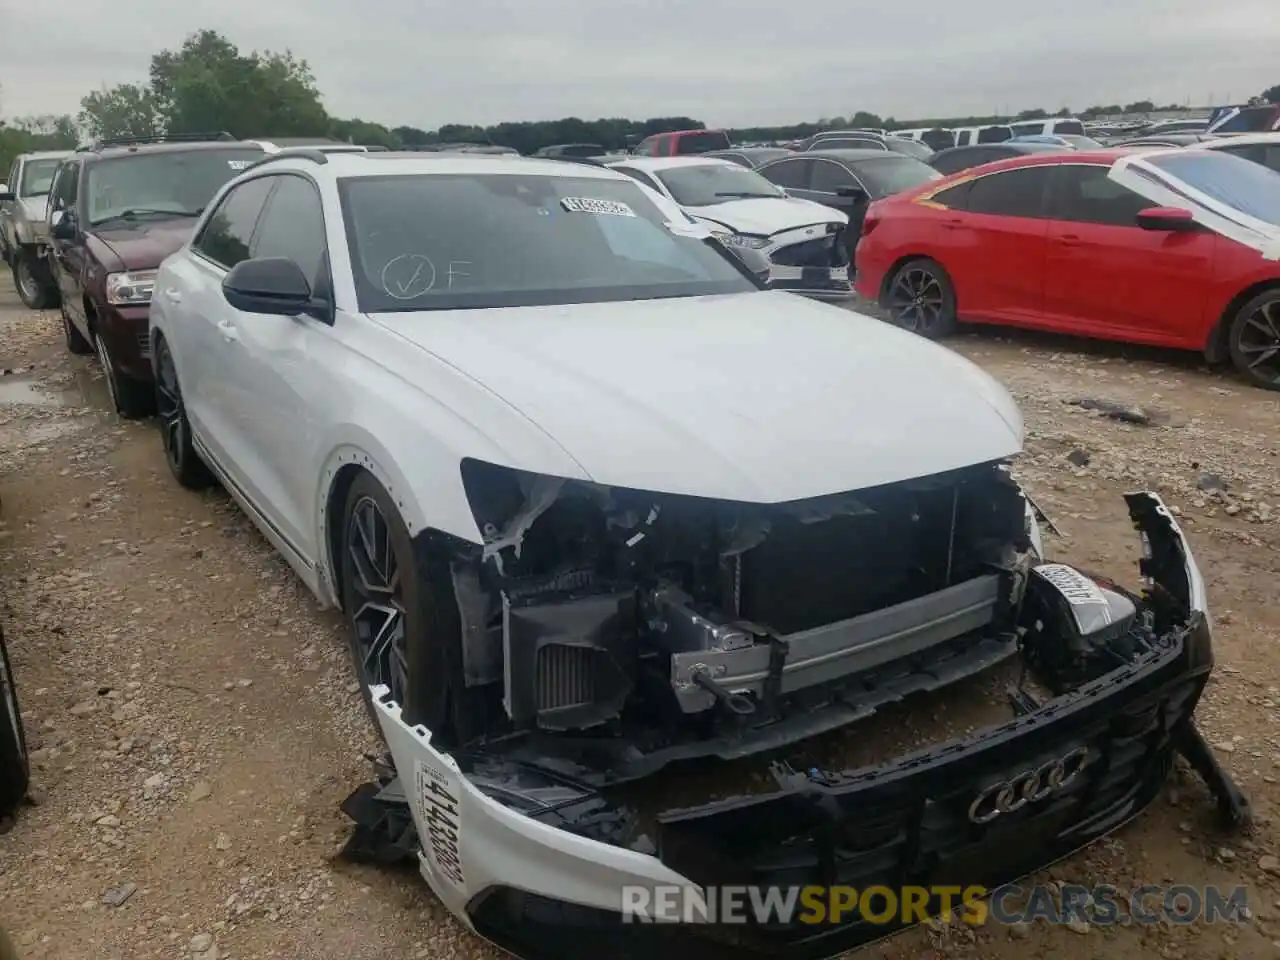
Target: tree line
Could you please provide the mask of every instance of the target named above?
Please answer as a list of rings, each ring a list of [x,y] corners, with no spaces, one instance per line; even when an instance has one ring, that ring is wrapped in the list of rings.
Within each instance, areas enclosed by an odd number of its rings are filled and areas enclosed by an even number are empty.
[[[288,52],[254,51],[246,53],[217,31],[203,30],[189,36],[179,49],[154,54],[146,80],[91,92],[82,99],[78,115],[28,117],[0,123],[0,177],[18,152],[72,148],[88,138],[133,137],[225,131],[239,138],[329,137],[342,141],[389,148],[463,141],[493,143],[527,153],[556,143],[594,143],[610,150],[622,149],[651,134],[673,130],[706,128],[703,122],[687,117],[659,117],[641,121],[619,118],[505,122],[489,126],[447,124],[432,132],[407,125],[392,127],[358,118],[337,118],[328,113],[308,62]],[[746,128],[729,131],[737,139],[751,141],[795,139],[830,128],[857,127],[894,129],[930,126],[973,126],[1010,119],[992,116],[933,118],[904,121],[859,110],[849,116],[783,126]],[[1095,105],[1077,114],[1082,118],[1180,109],[1177,105],[1158,107],[1148,100],[1128,104]],[[1052,113],[1042,109],[1023,110],[1015,119],[1024,120],[1073,115],[1068,107]],[[1263,98],[1280,104],[1280,85],[1263,92]]]

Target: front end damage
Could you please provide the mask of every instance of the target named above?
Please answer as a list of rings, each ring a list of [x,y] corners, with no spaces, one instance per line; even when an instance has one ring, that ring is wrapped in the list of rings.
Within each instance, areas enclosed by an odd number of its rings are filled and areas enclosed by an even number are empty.
[[[757,572],[731,566],[723,584],[737,615],[690,594],[690,579],[666,578],[633,593],[642,653],[626,648],[615,626],[633,616],[620,591],[595,590],[581,605],[504,593],[490,671],[503,663],[510,726],[527,732],[439,750],[429,730],[406,720],[384,687],[374,690],[377,712],[395,768],[354,793],[345,808],[359,825],[348,848],[355,856],[413,856],[436,895],[479,934],[521,957],[832,957],[898,929],[856,917],[829,926],[628,923],[623,915],[623,887],[798,886],[1001,886],[1065,856],[1123,825],[1158,795],[1179,751],[1204,778],[1231,824],[1248,825],[1248,803],[1215,762],[1193,724],[1193,713],[1213,664],[1204,582],[1175,519],[1154,493],[1125,498],[1145,548],[1141,595],[1061,564],[1042,564],[1029,546],[1021,496],[1002,500],[999,472],[936,479],[931,491],[950,504],[943,567],[928,574],[926,537],[879,529],[862,574],[886,579],[874,596],[852,600],[815,582],[818,570],[782,549]],[[941,685],[1014,653],[1021,656],[1022,679],[1008,691],[1009,720],[884,762],[842,771],[801,764],[786,746],[865,716],[888,699]],[[617,784],[693,756],[740,757],[768,749],[770,785],[752,794],[638,816]],[[637,689],[596,682],[592,703],[566,696],[591,659],[629,663],[632,656],[655,658],[666,721],[632,719]],[[539,659],[568,636],[589,651],[575,672],[551,653],[552,670]],[[489,558],[516,542],[517,526],[490,531]],[[857,501],[882,519],[894,511],[864,490]],[[926,499],[912,498],[911,523],[927,516]],[[913,558],[895,568],[895,549]],[[710,556],[736,557],[721,544]]]

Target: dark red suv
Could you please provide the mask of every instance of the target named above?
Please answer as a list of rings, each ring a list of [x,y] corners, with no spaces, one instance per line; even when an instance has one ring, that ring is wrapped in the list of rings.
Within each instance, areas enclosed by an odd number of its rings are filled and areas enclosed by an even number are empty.
[[[61,294],[62,321],[68,349],[76,354],[98,354],[115,409],[122,416],[132,418],[150,415],[154,408],[154,388],[149,345],[149,305],[156,272],[162,260],[183,246],[207,204],[224,184],[266,154],[260,145],[240,142],[227,134],[100,141],[78,151],[60,164],[51,188],[48,212],[54,274]]]
[[[728,134],[722,130],[686,130],[655,134],[644,139],[631,151],[638,156],[668,156],[693,155],[730,149],[732,144]]]

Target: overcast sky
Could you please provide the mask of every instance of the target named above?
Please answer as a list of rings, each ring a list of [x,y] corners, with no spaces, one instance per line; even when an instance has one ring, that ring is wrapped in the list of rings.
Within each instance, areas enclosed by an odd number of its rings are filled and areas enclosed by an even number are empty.
[[[62,0],[53,7],[33,0],[0,0],[0,110],[6,115],[75,112],[84,93],[105,85],[145,80],[151,53],[179,46],[188,33],[206,27],[221,31],[244,50],[288,48],[311,63],[331,114],[430,130],[449,122],[688,115],[712,125],[784,124],[864,110],[901,119],[977,114],[1150,99],[1199,105],[1244,99],[1280,82],[1280,19],[1277,0],[1076,0],[901,0],[891,3],[827,0],[791,4],[777,0],[475,0],[430,4],[407,0],[223,0],[205,9],[172,0]]]

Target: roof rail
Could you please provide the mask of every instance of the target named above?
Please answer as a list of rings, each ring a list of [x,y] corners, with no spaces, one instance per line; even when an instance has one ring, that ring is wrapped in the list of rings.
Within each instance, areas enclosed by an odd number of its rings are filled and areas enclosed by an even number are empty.
[[[287,148],[277,153],[266,155],[262,158],[249,164],[242,172],[282,159],[305,159],[320,165],[327,165],[329,161],[326,153],[319,150],[303,148]],[[353,155],[365,155],[354,151]]]
[[[225,131],[182,134],[156,134],[144,136],[116,137],[95,139],[91,144],[78,149],[84,151],[94,151],[110,147],[182,142],[237,141],[236,137]]]

